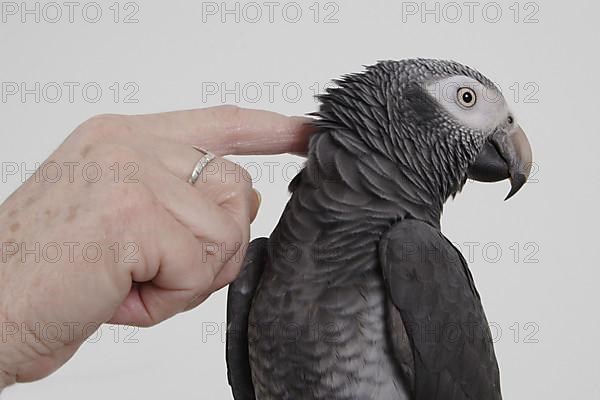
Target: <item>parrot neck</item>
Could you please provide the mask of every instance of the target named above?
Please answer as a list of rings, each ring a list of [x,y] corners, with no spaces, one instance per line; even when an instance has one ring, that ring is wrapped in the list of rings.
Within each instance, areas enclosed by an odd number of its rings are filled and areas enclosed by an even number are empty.
[[[317,199],[315,206],[326,209],[327,218],[343,220],[349,215],[355,215],[359,218],[370,219],[375,216],[386,225],[405,218],[414,218],[422,220],[439,229],[444,202],[442,198],[433,194],[426,185],[408,171],[399,168],[397,163],[378,153],[366,151],[360,140],[352,140],[338,130],[327,130],[313,136],[310,144],[309,157],[304,172],[289,186],[293,193],[301,181],[310,187],[320,189],[312,194]]]

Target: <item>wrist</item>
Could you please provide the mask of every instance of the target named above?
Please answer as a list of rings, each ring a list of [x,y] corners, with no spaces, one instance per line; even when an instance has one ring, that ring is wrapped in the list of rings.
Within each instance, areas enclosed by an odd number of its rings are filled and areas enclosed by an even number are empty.
[[[0,315],[0,394],[3,389],[15,383],[16,381],[16,373],[14,373],[14,362],[11,353],[14,353],[13,342],[10,338],[8,324],[7,320],[1,312]],[[0,310],[2,309],[2,305],[0,302]]]
[[[10,372],[11,368],[10,367],[11,363],[8,355],[8,351],[7,347],[11,345],[4,340],[0,340],[0,394],[3,389],[15,383],[16,381],[16,375]],[[4,332],[3,328],[0,328],[0,335],[4,336]],[[0,318],[0,323],[4,324]]]
[[[9,372],[10,370],[9,365],[10,367],[10,362],[6,353],[5,348],[8,344],[4,342],[0,342],[0,394],[3,390],[3,389],[15,383],[16,382],[16,378],[15,374]],[[1,335],[4,332],[0,332]]]
[[[2,370],[0,370],[0,393],[7,387],[15,383],[16,380],[15,377],[7,373]]]

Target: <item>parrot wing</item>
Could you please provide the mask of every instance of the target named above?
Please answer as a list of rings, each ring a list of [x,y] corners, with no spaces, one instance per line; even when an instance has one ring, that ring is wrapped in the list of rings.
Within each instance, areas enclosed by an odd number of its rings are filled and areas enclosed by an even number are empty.
[[[406,378],[412,386],[415,400],[501,400],[498,368],[491,335],[481,302],[466,262],[460,253],[442,234],[439,230],[421,221],[412,219],[399,222],[383,236],[379,249],[382,272],[390,300],[393,305],[387,315],[394,355]],[[407,349],[412,349],[412,355],[407,355]]]
[[[245,257],[244,264],[239,276],[229,287],[227,305],[227,325],[226,348],[226,358],[228,370],[228,379],[235,400],[255,400],[255,393],[252,381],[249,359],[248,336],[248,320],[253,298],[261,278],[266,261],[268,238],[260,238],[251,242]]]

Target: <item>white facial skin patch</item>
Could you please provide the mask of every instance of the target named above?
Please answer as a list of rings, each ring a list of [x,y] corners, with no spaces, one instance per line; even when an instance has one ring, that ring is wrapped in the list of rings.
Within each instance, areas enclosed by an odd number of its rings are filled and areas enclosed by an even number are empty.
[[[507,121],[511,113],[502,94],[497,90],[488,88],[476,80],[465,76],[454,76],[444,79],[428,83],[425,88],[430,95],[452,116],[463,125],[484,132],[489,133]]]

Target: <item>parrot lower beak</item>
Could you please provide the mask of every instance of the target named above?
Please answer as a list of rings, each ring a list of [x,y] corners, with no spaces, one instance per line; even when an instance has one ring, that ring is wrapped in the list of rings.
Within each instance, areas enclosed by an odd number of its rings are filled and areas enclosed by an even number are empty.
[[[511,131],[502,130],[495,133],[489,138],[475,162],[469,167],[468,174],[469,178],[477,181],[486,182],[497,182],[506,179],[510,179],[511,185],[511,189],[505,200],[507,200],[517,193],[526,182],[531,171],[533,158],[532,157],[532,151],[527,137],[520,126],[515,126]]]

